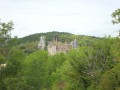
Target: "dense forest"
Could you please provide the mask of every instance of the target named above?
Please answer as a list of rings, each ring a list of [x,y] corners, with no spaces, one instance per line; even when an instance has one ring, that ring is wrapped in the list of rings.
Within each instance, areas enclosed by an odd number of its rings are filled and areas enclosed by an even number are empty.
[[[115,37],[107,36],[101,38],[92,36],[76,35],[70,33],[62,32],[58,32],[54,31],[54,32],[41,33],[30,35],[22,38],[18,38],[16,35],[13,39],[10,33],[13,28],[13,22],[11,21],[7,23],[1,22],[0,23],[0,90],[120,90],[120,38],[119,36]],[[53,40],[51,39],[56,38],[60,41],[64,43],[64,42],[71,43],[69,42],[76,38],[78,43],[78,48],[69,50],[66,54],[61,52],[54,55],[49,55],[47,49],[43,50],[38,49],[37,46],[40,36],[45,36],[46,44],[47,46],[47,42]],[[120,22],[120,9],[119,9],[112,13],[113,20],[113,24],[119,24]]]

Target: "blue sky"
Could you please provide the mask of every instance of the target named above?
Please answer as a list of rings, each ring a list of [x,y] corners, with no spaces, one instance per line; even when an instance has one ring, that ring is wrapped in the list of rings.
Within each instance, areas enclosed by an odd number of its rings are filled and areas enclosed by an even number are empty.
[[[14,22],[14,31],[12,31],[12,36],[16,35],[19,37],[23,37],[30,34],[45,32],[53,31],[68,32],[76,34],[84,35],[97,36],[102,37],[106,35],[110,35],[114,36],[118,35],[116,31],[120,28],[120,26],[116,25],[113,26],[111,22],[112,18],[111,15],[113,11],[119,8],[120,8],[120,0],[0,0],[0,17],[1,21],[6,22],[7,22],[11,20]]]

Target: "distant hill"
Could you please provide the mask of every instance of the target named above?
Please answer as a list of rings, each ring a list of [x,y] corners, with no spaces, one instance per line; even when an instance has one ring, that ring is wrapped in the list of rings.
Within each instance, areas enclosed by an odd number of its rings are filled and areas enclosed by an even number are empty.
[[[60,32],[55,31],[51,32],[43,33],[38,33],[23,37],[24,38],[19,38],[19,44],[20,42],[19,48],[23,50],[24,50],[25,53],[30,53],[34,52],[38,50],[37,46],[41,36],[45,36],[45,39],[46,47],[48,43],[48,41],[52,41],[53,39],[53,38],[58,40],[59,41],[63,43],[69,43],[75,39],[77,40],[78,47],[83,46],[90,46],[94,45],[94,43],[98,40],[100,40],[100,38],[92,36],[78,35],[73,34],[65,32]],[[46,48],[45,46],[45,50],[47,50],[47,47]]]
[[[76,38],[78,42],[78,44],[83,44],[91,42],[99,38],[92,36],[77,35],[65,32],[60,32],[54,31],[52,32],[42,33],[38,33],[23,37],[24,38],[20,38],[20,43],[24,43],[35,42],[39,42],[40,36],[45,36],[46,44],[48,40],[49,41],[52,41],[54,37],[55,40],[57,38],[58,41],[69,43]]]
[[[46,41],[49,41],[54,39],[52,38],[56,39],[56,38],[61,41],[61,39],[65,39],[65,36],[68,36],[66,38],[71,36],[74,34],[64,32],[60,32],[54,31],[53,32],[39,33],[34,34],[27,36],[26,36],[22,38],[20,38],[20,42],[23,43],[28,42],[32,42],[39,41],[40,37],[41,36],[45,36]]]

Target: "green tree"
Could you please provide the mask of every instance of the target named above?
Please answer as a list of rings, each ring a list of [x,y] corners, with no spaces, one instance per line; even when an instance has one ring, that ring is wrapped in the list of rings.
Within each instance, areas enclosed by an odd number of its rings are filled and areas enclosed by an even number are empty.
[[[9,53],[9,57],[6,58],[8,59],[6,63],[6,67],[5,68],[1,70],[0,77],[0,86],[3,86],[1,87],[0,88],[0,90],[7,90],[5,89],[10,90],[16,90],[14,88],[19,80],[18,77],[18,73],[20,73],[23,67],[23,61],[25,57],[25,53],[24,55],[23,51],[16,49],[11,49]]]
[[[103,75],[101,79],[100,86],[100,90],[120,90],[120,64],[116,66],[114,66],[116,67],[108,71],[104,74]]]
[[[112,13],[113,21],[112,19],[113,24],[119,24],[120,22],[120,8],[119,8]]]
[[[112,15],[113,21],[112,19],[113,26],[115,24],[119,24],[120,22],[120,8],[119,8],[113,12]],[[119,38],[120,36],[120,29],[119,31]]]
[[[11,34],[10,33],[12,29],[13,31],[13,22],[11,21],[7,23],[2,22],[4,23],[0,22],[0,45],[5,44],[10,37],[11,39]]]
[[[27,58],[25,60],[25,64],[24,64],[25,66],[23,70],[23,78],[26,83],[25,88],[27,85],[28,89],[29,90],[39,90],[43,89],[47,87],[49,82],[49,78],[48,77],[49,75],[48,70],[49,72],[48,65],[49,67],[48,57],[48,53],[45,51],[38,51],[36,52],[35,52],[27,56]]]
[[[5,56],[6,56],[8,52],[7,47],[6,48],[7,43],[11,37],[11,33],[10,33],[12,29],[13,31],[13,22],[11,21],[7,23],[1,22],[0,23],[0,53],[4,55]]]

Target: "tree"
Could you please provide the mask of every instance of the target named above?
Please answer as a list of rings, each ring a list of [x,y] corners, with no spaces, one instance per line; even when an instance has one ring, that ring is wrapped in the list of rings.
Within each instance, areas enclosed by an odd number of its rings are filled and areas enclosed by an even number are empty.
[[[6,56],[6,53],[9,51],[5,50],[8,48],[5,47],[7,43],[11,37],[11,33],[10,35],[11,30],[13,30],[13,22],[11,21],[7,22],[9,23],[1,22],[0,23],[0,53]]]
[[[33,90],[40,90],[48,86],[49,85],[47,85],[49,81],[48,78],[49,80],[48,75],[49,75],[48,73],[48,69],[47,67],[49,66],[48,62],[49,64],[48,59],[48,53],[45,51],[38,51],[36,52],[35,52],[29,55],[25,60],[25,64],[24,67],[25,65],[23,72],[23,78],[26,83],[25,87],[28,86],[28,88],[26,89]]]
[[[104,74],[103,75],[101,79],[100,86],[100,90],[120,90],[120,64],[116,66],[114,66],[116,67],[108,71]]]
[[[112,13],[113,21],[112,19],[113,24],[117,24],[120,23],[120,8],[119,8]]]
[[[120,22],[120,8],[119,8],[113,12],[112,15],[113,21],[112,19],[113,26],[115,24],[119,24]],[[120,29],[119,31],[119,37],[120,35]]]
[[[11,34],[10,33],[12,29],[13,31],[13,22],[11,21],[7,22],[9,23],[6,23],[2,22],[4,23],[0,22],[0,46],[3,42],[3,45],[7,40],[7,39],[11,38]]]
[[[13,89],[16,87],[19,80],[18,77],[20,78],[20,76],[18,76],[18,73],[20,73],[23,65],[23,61],[25,57],[25,55],[23,51],[19,50],[14,48],[15,49],[11,49],[9,53],[9,56],[7,58],[8,60],[6,62],[6,67],[1,70],[0,73],[0,90],[7,90],[5,89],[10,90],[19,90],[17,89]]]
[[[120,8],[119,8],[112,13],[113,21],[112,19],[113,24],[120,24]],[[114,42],[114,45],[116,45],[115,48],[116,46],[118,47],[112,50],[116,51],[114,53],[114,55],[115,53],[118,58],[119,61],[120,59],[119,60],[120,56],[119,58],[120,54],[120,37],[119,39],[120,35],[120,28],[118,32],[119,32],[119,37],[114,40],[117,42]],[[117,49],[119,50],[114,50]],[[118,53],[117,54],[117,52],[118,52]]]

